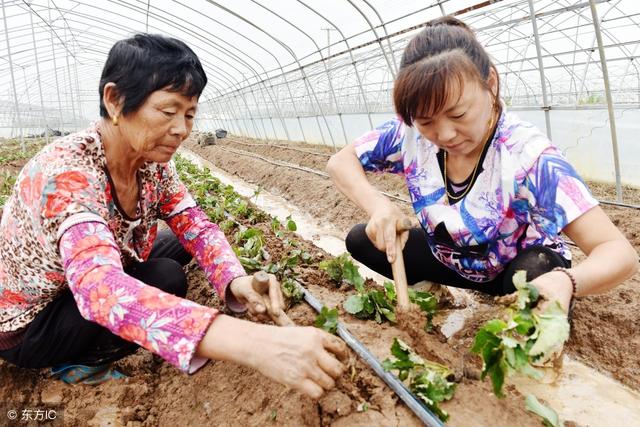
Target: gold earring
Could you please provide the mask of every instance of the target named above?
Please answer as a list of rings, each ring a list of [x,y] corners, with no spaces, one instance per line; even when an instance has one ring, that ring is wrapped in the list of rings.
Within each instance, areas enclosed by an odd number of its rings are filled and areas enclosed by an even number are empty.
[[[118,126],[119,122],[118,121],[118,115],[114,115],[112,118],[112,123],[114,126]]]

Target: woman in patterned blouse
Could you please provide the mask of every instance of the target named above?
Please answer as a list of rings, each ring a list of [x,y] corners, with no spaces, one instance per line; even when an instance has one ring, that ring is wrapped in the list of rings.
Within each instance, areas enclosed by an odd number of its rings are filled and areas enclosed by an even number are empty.
[[[605,292],[631,276],[638,268],[638,256],[631,245],[605,214],[571,165],[541,131],[508,112],[499,99],[499,77],[495,67],[469,27],[451,16],[430,22],[405,48],[393,95],[397,117],[359,138],[331,158],[327,167],[336,186],[369,215],[369,223],[356,225],[347,236],[347,248],[355,258],[384,275],[391,277],[390,263],[398,256],[403,256],[409,285],[423,280],[500,295],[515,291],[512,278],[516,270],[527,270],[527,277],[547,300],[558,300],[566,311],[573,297]],[[395,253],[396,225],[402,215],[399,209],[368,183],[364,171],[397,173],[404,176],[420,227],[402,232],[403,254]],[[560,232],[571,238],[588,257],[578,265],[571,268],[571,254]]]
[[[186,278],[182,267],[194,256],[218,294],[231,310],[265,314],[265,306],[218,226],[210,222],[178,178],[171,158],[191,131],[199,97],[208,81],[196,54],[181,41],[160,36],[140,34],[116,43],[109,53],[100,82],[100,119],[82,131],[52,142],[24,166],[5,208],[0,226],[0,357],[20,366],[33,368],[67,364],[98,365],[109,363],[135,351],[141,345],[187,373],[195,372],[208,359],[229,360],[254,368],[270,377],[316,398],[331,387],[344,366],[335,358],[346,351],[342,341],[316,328],[285,328],[256,324],[220,314],[217,310],[186,300]],[[283,299],[278,282],[272,275],[268,292],[273,316],[282,315]],[[157,220],[164,220],[170,229],[158,232]]]

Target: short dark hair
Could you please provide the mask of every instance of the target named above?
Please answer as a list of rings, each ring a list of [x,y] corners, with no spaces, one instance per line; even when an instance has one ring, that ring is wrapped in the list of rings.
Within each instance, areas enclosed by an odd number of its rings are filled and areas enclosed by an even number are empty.
[[[110,82],[115,83],[117,93],[124,101],[122,116],[135,111],[143,104],[151,93],[159,89],[168,88],[173,91],[179,92],[187,97],[200,96],[207,82],[206,74],[196,54],[183,42],[173,38],[152,34],[137,34],[132,37],[116,42],[110,51],[101,76],[99,88],[100,98],[100,116],[104,118],[110,117],[103,103],[103,91],[106,84]]]
[[[468,77],[474,79],[488,89],[486,81],[489,76],[490,69],[495,67],[484,48],[480,45],[472,29],[463,22],[449,15],[429,22],[424,29],[411,40],[404,50],[398,75],[395,81],[393,95],[396,112],[402,119],[404,123],[410,126],[416,117],[430,117],[443,110],[453,93],[459,93]]]

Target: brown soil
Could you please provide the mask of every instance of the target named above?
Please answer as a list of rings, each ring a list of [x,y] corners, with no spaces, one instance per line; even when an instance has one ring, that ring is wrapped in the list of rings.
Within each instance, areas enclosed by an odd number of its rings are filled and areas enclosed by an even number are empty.
[[[45,371],[23,370],[0,361],[0,401],[19,409],[56,405],[63,410],[64,425],[121,425],[136,426],[175,425],[303,425],[323,426],[420,425],[419,421],[379,378],[352,353],[347,361],[349,368],[334,390],[317,402],[275,383],[255,372],[228,362],[211,362],[194,375],[188,377],[146,351],[142,350],[118,363],[118,368],[130,377],[124,380],[112,381],[96,386],[71,386],[48,378]],[[445,342],[438,333],[427,333],[415,326],[424,322],[401,320],[398,326],[358,320],[340,310],[340,317],[350,331],[381,360],[389,356],[389,348],[394,337],[402,338],[424,357],[447,365],[455,371],[459,382],[454,399],[441,405],[451,416],[448,425],[540,425],[540,420],[525,411],[522,396],[510,386],[505,400],[492,396],[490,382],[477,380],[479,360],[467,352],[478,325],[497,314],[490,298],[480,296],[481,307],[464,329]],[[235,149],[254,150],[261,155],[322,170],[327,158],[279,149],[233,145],[230,138],[203,149],[189,142],[186,146],[225,170],[275,193],[283,195],[296,205],[309,207],[310,214],[346,232],[353,223],[366,220],[365,216],[335,190],[328,179],[305,172],[275,166],[258,159],[243,157],[225,150],[223,146],[230,145]],[[581,300],[576,309],[570,352],[590,364],[606,371],[636,389],[640,388],[640,343],[632,328],[637,322],[640,311],[636,277],[606,295]],[[316,255],[312,265],[297,267],[300,279],[311,292],[328,306],[340,307],[349,290],[336,288],[315,264],[325,253],[307,242],[301,242],[302,248]],[[188,298],[212,306],[220,306],[200,269],[191,265],[188,272],[190,287]],[[621,210],[611,214],[631,239],[636,231],[634,244],[638,246],[638,219],[634,212]],[[311,325],[316,315],[307,304],[299,304],[289,309],[288,314],[299,325]],[[270,254],[276,260],[288,250],[272,233],[267,222],[256,225],[265,231]],[[401,180],[375,177],[379,188],[405,196]],[[327,148],[298,144],[298,148],[328,153]],[[365,402],[369,409],[361,410]]]
[[[204,148],[187,141],[186,147],[208,160],[218,167],[251,183],[258,185],[275,194],[280,195],[298,206],[309,206],[308,211],[322,222],[331,224],[346,234],[353,224],[366,221],[366,215],[351,202],[336,190],[329,179],[302,171],[276,166],[259,159],[237,154],[241,150],[257,154],[266,158],[323,170],[327,160],[327,156],[316,156],[291,150],[274,147],[275,144],[320,153],[330,153],[334,150],[324,146],[277,141],[266,141],[232,136],[226,139],[219,140],[217,145]],[[581,298],[575,306],[571,338],[566,350],[573,356],[589,365],[609,374],[634,389],[640,389],[640,337],[635,326],[640,323],[640,272],[616,288],[603,295]],[[640,210],[602,204],[603,208],[636,249],[640,252]],[[382,175],[372,175],[374,184],[382,191],[398,194],[407,200],[406,187],[400,177],[386,174]],[[615,196],[615,186],[598,183],[590,183],[596,197],[613,200]],[[640,188],[624,187],[625,203],[640,205]],[[574,259],[577,263],[584,258],[584,254],[574,246]],[[398,202],[408,215],[412,213],[408,203]]]

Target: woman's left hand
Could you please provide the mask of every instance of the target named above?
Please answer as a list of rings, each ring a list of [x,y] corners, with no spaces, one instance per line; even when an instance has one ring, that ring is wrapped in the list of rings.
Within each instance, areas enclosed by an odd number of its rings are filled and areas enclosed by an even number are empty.
[[[570,279],[566,274],[561,271],[552,271],[542,275],[531,281],[531,285],[535,286],[544,300],[539,303],[537,307],[539,311],[544,311],[552,302],[557,300],[565,312],[568,313],[573,291],[573,287]]]
[[[252,287],[253,275],[238,277],[231,282],[230,287],[231,291],[238,301],[247,306],[249,312],[255,315],[268,314],[272,317],[279,317],[283,315],[284,301],[280,285],[277,279],[273,274],[269,274],[269,287],[263,295],[259,293]]]

